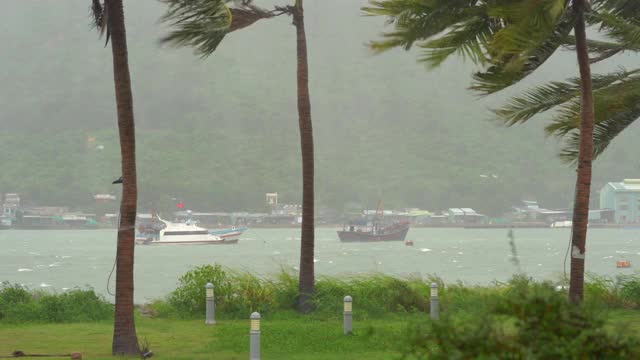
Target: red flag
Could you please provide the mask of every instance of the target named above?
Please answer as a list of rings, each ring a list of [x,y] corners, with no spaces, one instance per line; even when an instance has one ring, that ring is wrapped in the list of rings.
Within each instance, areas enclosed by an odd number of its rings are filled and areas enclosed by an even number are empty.
[[[181,200],[177,205],[177,206],[179,209],[183,209],[184,208],[184,204]]]

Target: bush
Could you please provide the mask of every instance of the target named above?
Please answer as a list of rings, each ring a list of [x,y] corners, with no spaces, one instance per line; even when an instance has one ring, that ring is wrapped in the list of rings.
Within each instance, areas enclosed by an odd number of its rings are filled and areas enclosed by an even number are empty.
[[[462,321],[445,313],[440,321],[410,326],[407,336],[409,341],[404,358],[453,359],[477,358],[506,359],[623,359],[640,357],[640,342],[636,339],[622,335],[613,336],[605,331],[603,319],[587,306],[578,306],[569,303],[564,293],[556,291],[552,284],[547,282],[537,283],[525,278],[520,277],[514,279],[504,290],[503,296],[493,298],[494,302],[489,305],[489,312],[479,313]]]
[[[78,289],[59,294],[54,294],[37,291],[31,291],[19,285],[12,285],[4,282],[0,287],[0,321],[9,323],[26,322],[80,322],[104,320],[113,318],[113,306],[92,290],[84,290]]]
[[[428,312],[430,303],[430,283],[438,283],[440,294],[440,305],[443,312],[454,312],[461,316],[488,312],[491,305],[514,289],[513,283],[496,283],[491,286],[471,286],[460,282],[446,286],[439,278],[400,278],[379,274],[343,278],[323,276],[316,279],[316,292],[313,298],[315,309],[314,314],[323,318],[342,317],[343,297],[350,294],[354,300],[354,309],[360,318],[385,316],[392,313]],[[273,278],[263,278],[250,273],[233,271],[217,265],[205,265],[193,269],[182,276],[177,287],[164,301],[156,301],[150,305],[157,316],[176,316],[186,318],[202,316],[205,311],[205,285],[211,281],[215,287],[217,314],[223,318],[246,318],[253,310],[265,314],[284,313],[295,310],[297,304],[298,284],[298,274],[282,271]],[[634,276],[620,277],[615,280],[605,277],[590,275],[585,287],[585,300],[588,305],[611,308],[622,307],[636,307],[640,302],[640,279]]]
[[[217,314],[223,317],[239,317],[244,318],[254,311],[266,313],[275,309],[286,309],[292,300],[285,295],[297,294],[297,282],[295,292],[288,287],[294,283],[286,280],[284,274],[274,281],[258,277],[250,273],[226,270],[218,265],[204,265],[196,268],[188,272],[179,279],[179,287],[168,296],[167,302],[174,308],[177,315],[181,317],[187,317],[198,316],[204,313],[206,308],[205,285],[210,281],[215,287],[215,293]]]
[[[227,270],[218,265],[205,265],[193,269],[180,278],[178,288],[168,296],[166,304],[175,311],[168,309],[164,302],[156,302],[151,305],[159,316],[170,316],[174,313],[180,317],[201,316],[205,311],[206,304],[205,295],[205,285],[209,282],[214,283],[217,314],[223,317],[246,318],[252,311],[258,311],[264,314],[295,309],[297,303],[298,281],[297,275],[283,271],[273,279],[261,278],[250,273]],[[349,294],[353,297],[359,316],[375,316],[395,312],[428,311],[429,301],[429,286],[421,279],[399,279],[384,275],[372,275],[341,280],[333,277],[321,277],[316,282],[316,293],[313,299],[316,308],[315,315],[341,317],[344,296]]]

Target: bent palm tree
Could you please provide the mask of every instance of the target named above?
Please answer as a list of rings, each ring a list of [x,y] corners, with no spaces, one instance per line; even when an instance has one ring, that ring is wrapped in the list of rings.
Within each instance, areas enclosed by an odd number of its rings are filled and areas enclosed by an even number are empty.
[[[509,87],[533,73],[561,47],[569,42],[571,29],[575,31],[575,45],[579,63],[580,77],[577,89],[582,98],[576,104],[580,111],[580,124],[578,158],[578,172],[573,224],[570,299],[575,302],[581,301],[583,292],[584,260],[593,152],[594,101],[585,27],[585,13],[586,5],[584,0],[532,0],[458,1],[436,0],[425,2],[409,0],[371,1],[372,7],[363,8],[366,14],[387,16],[395,31],[383,34],[386,39],[371,44],[372,50],[383,51],[397,47],[409,49],[417,42],[427,52],[421,60],[432,66],[437,66],[453,54],[459,54],[483,66],[484,70],[475,74],[472,89],[481,94],[487,95]],[[545,104],[538,104],[537,112],[548,110]]]
[[[107,43],[111,39],[114,79],[121,153],[122,183],[123,188],[120,212],[120,222],[118,231],[115,311],[114,331],[112,349],[113,355],[139,355],[140,351],[137,338],[134,317],[134,266],[135,228],[137,197],[136,162],[135,155],[135,129],[133,109],[133,101],[129,69],[123,4],[123,0],[107,0],[102,4],[97,0],[93,0],[93,11],[96,25],[102,33],[106,32]]]
[[[306,34],[305,33],[303,0],[296,0],[295,6],[277,7],[272,11],[267,11],[252,4],[252,0],[235,1],[236,7],[227,7],[228,0],[160,0],[168,5],[168,10],[162,19],[170,24],[173,30],[160,41],[176,46],[187,46],[194,47],[197,54],[205,58],[212,54],[227,33],[247,27],[259,20],[286,14],[293,16],[293,22],[296,29],[297,59],[297,101],[301,148],[303,187],[302,202],[303,214],[302,218],[298,310],[302,312],[309,312],[312,308],[311,298],[314,293],[314,175],[314,150],[310,100]]]

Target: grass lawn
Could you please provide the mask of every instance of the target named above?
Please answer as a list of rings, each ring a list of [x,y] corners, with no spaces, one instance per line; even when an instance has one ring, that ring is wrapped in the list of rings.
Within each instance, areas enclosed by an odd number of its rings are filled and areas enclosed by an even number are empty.
[[[364,323],[354,323],[355,336],[343,336],[341,320],[317,320],[301,317],[284,320],[262,319],[262,359],[315,359],[319,360],[344,359],[394,359],[398,358],[397,343],[407,323],[413,316],[399,317],[393,316],[388,319],[368,320]],[[139,340],[147,339],[154,354],[154,359],[247,359],[249,347],[249,321],[227,320],[220,321],[214,326],[206,326],[202,320],[194,321],[140,318],[136,321]],[[101,323],[0,325],[0,356],[8,356],[15,350],[38,354],[63,354],[77,351],[83,353],[83,359],[113,359],[110,355],[112,335],[112,322]]]
[[[323,320],[297,316],[285,319],[262,319],[262,359],[326,360],[339,359],[397,359],[399,340],[408,322],[416,319],[417,315],[393,316],[383,319],[361,321],[354,324],[355,336],[343,336],[341,319]],[[138,318],[137,325],[139,338],[148,340],[154,353],[154,359],[194,360],[201,359],[247,359],[249,346],[248,326],[250,321],[223,320],[214,326],[207,326],[200,320],[179,320]],[[112,322],[98,322],[100,323],[0,325],[0,356],[5,356],[16,350],[42,354],[82,352],[84,359],[113,359],[110,355],[112,332]],[[623,331],[640,334],[640,310],[616,310],[609,313],[608,319],[610,331]]]

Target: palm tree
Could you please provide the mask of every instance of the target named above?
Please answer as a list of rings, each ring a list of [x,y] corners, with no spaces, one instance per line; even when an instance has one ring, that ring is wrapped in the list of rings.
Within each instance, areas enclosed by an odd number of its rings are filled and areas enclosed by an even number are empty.
[[[587,46],[585,17],[586,5],[585,0],[573,0],[573,9],[575,17],[575,24],[576,52],[579,66],[581,85],[581,101],[580,142],[578,156],[577,180],[573,213],[571,264],[569,298],[573,303],[579,303],[583,301],[584,293],[584,267],[591,187],[593,150],[594,102],[592,85],[591,70]]]
[[[102,34],[106,32],[106,41],[111,40],[116,101],[121,154],[122,182],[123,190],[120,211],[120,222],[118,231],[117,256],[115,317],[112,350],[113,355],[139,355],[140,351],[137,338],[134,317],[134,267],[135,227],[137,199],[136,163],[135,152],[135,130],[133,108],[133,102],[129,69],[123,4],[123,0],[107,0],[102,4],[97,0],[93,0],[93,12],[96,25]]]
[[[576,104],[580,109],[579,126],[578,171],[574,209],[570,290],[570,301],[582,302],[584,278],[584,262],[590,191],[593,148],[594,101],[588,49],[585,28],[585,13],[587,5],[584,0],[532,0],[458,1],[436,0],[425,2],[406,0],[371,1],[372,6],[363,8],[366,14],[386,16],[395,27],[394,31],[383,35],[386,39],[371,44],[372,50],[383,51],[397,47],[409,49],[417,42],[427,51],[422,60],[430,66],[438,66],[451,55],[460,54],[483,66],[484,70],[474,74],[474,82],[471,88],[480,94],[487,95],[509,87],[533,73],[563,45],[569,41],[571,29],[575,31],[574,40],[580,74],[579,84],[580,102]],[[548,110],[542,106],[537,112]]]
[[[314,186],[314,151],[310,101],[306,34],[305,33],[303,0],[297,0],[293,14],[293,21],[296,28],[297,46],[297,85],[299,121],[302,161],[303,190],[301,236],[298,310],[305,313],[312,310],[312,304],[311,300],[315,290],[314,281]]]
[[[173,30],[160,41],[176,46],[187,46],[194,47],[197,54],[205,58],[212,54],[227,33],[244,28],[259,20],[286,14],[293,16],[293,23],[296,28],[297,58],[297,82],[298,110],[302,161],[303,193],[302,205],[303,211],[301,231],[301,242],[298,311],[307,313],[313,308],[311,299],[315,291],[314,276],[314,152],[310,100],[306,34],[305,33],[303,0],[296,0],[295,6],[277,7],[271,12],[253,5],[251,0],[234,1],[236,7],[227,7],[228,0],[161,0],[169,7],[162,20],[171,24]]]
[[[481,1],[444,1],[416,2],[409,0],[372,2],[372,7],[364,9],[367,14],[388,16],[395,27],[394,31],[383,34],[384,40],[371,43],[373,50],[379,52],[398,47],[409,49],[415,44],[425,50],[425,55],[419,59],[430,67],[435,67],[452,55],[461,55],[480,65],[485,65],[485,69],[474,74],[471,89],[482,95],[489,95],[512,85],[535,71],[559,49],[576,50],[575,36],[570,34],[575,23],[573,12],[564,12],[551,35],[526,58],[512,58],[510,63],[492,63],[487,48],[496,33],[513,20],[493,17],[497,10]],[[581,102],[580,78],[576,77],[536,87],[510,99],[504,106],[494,110],[501,124],[508,126],[524,123],[536,115],[556,109],[546,130],[547,134],[566,140],[566,145],[559,155],[567,163],[576,163],[578,155]],[[603,75],[593,75],[593,88],[596,107],[594,137],[594,157],[602,154],[614,139],[640,117],[640,68],[629,71],[622,69]],[[586,19],[589,26],[598,30],[598,40],[587,39],[591,63],[597,63],[627,52],[640,53],[640,4],[633,0],[593,0]],[[444,32],[448,36],[436,36]]]

